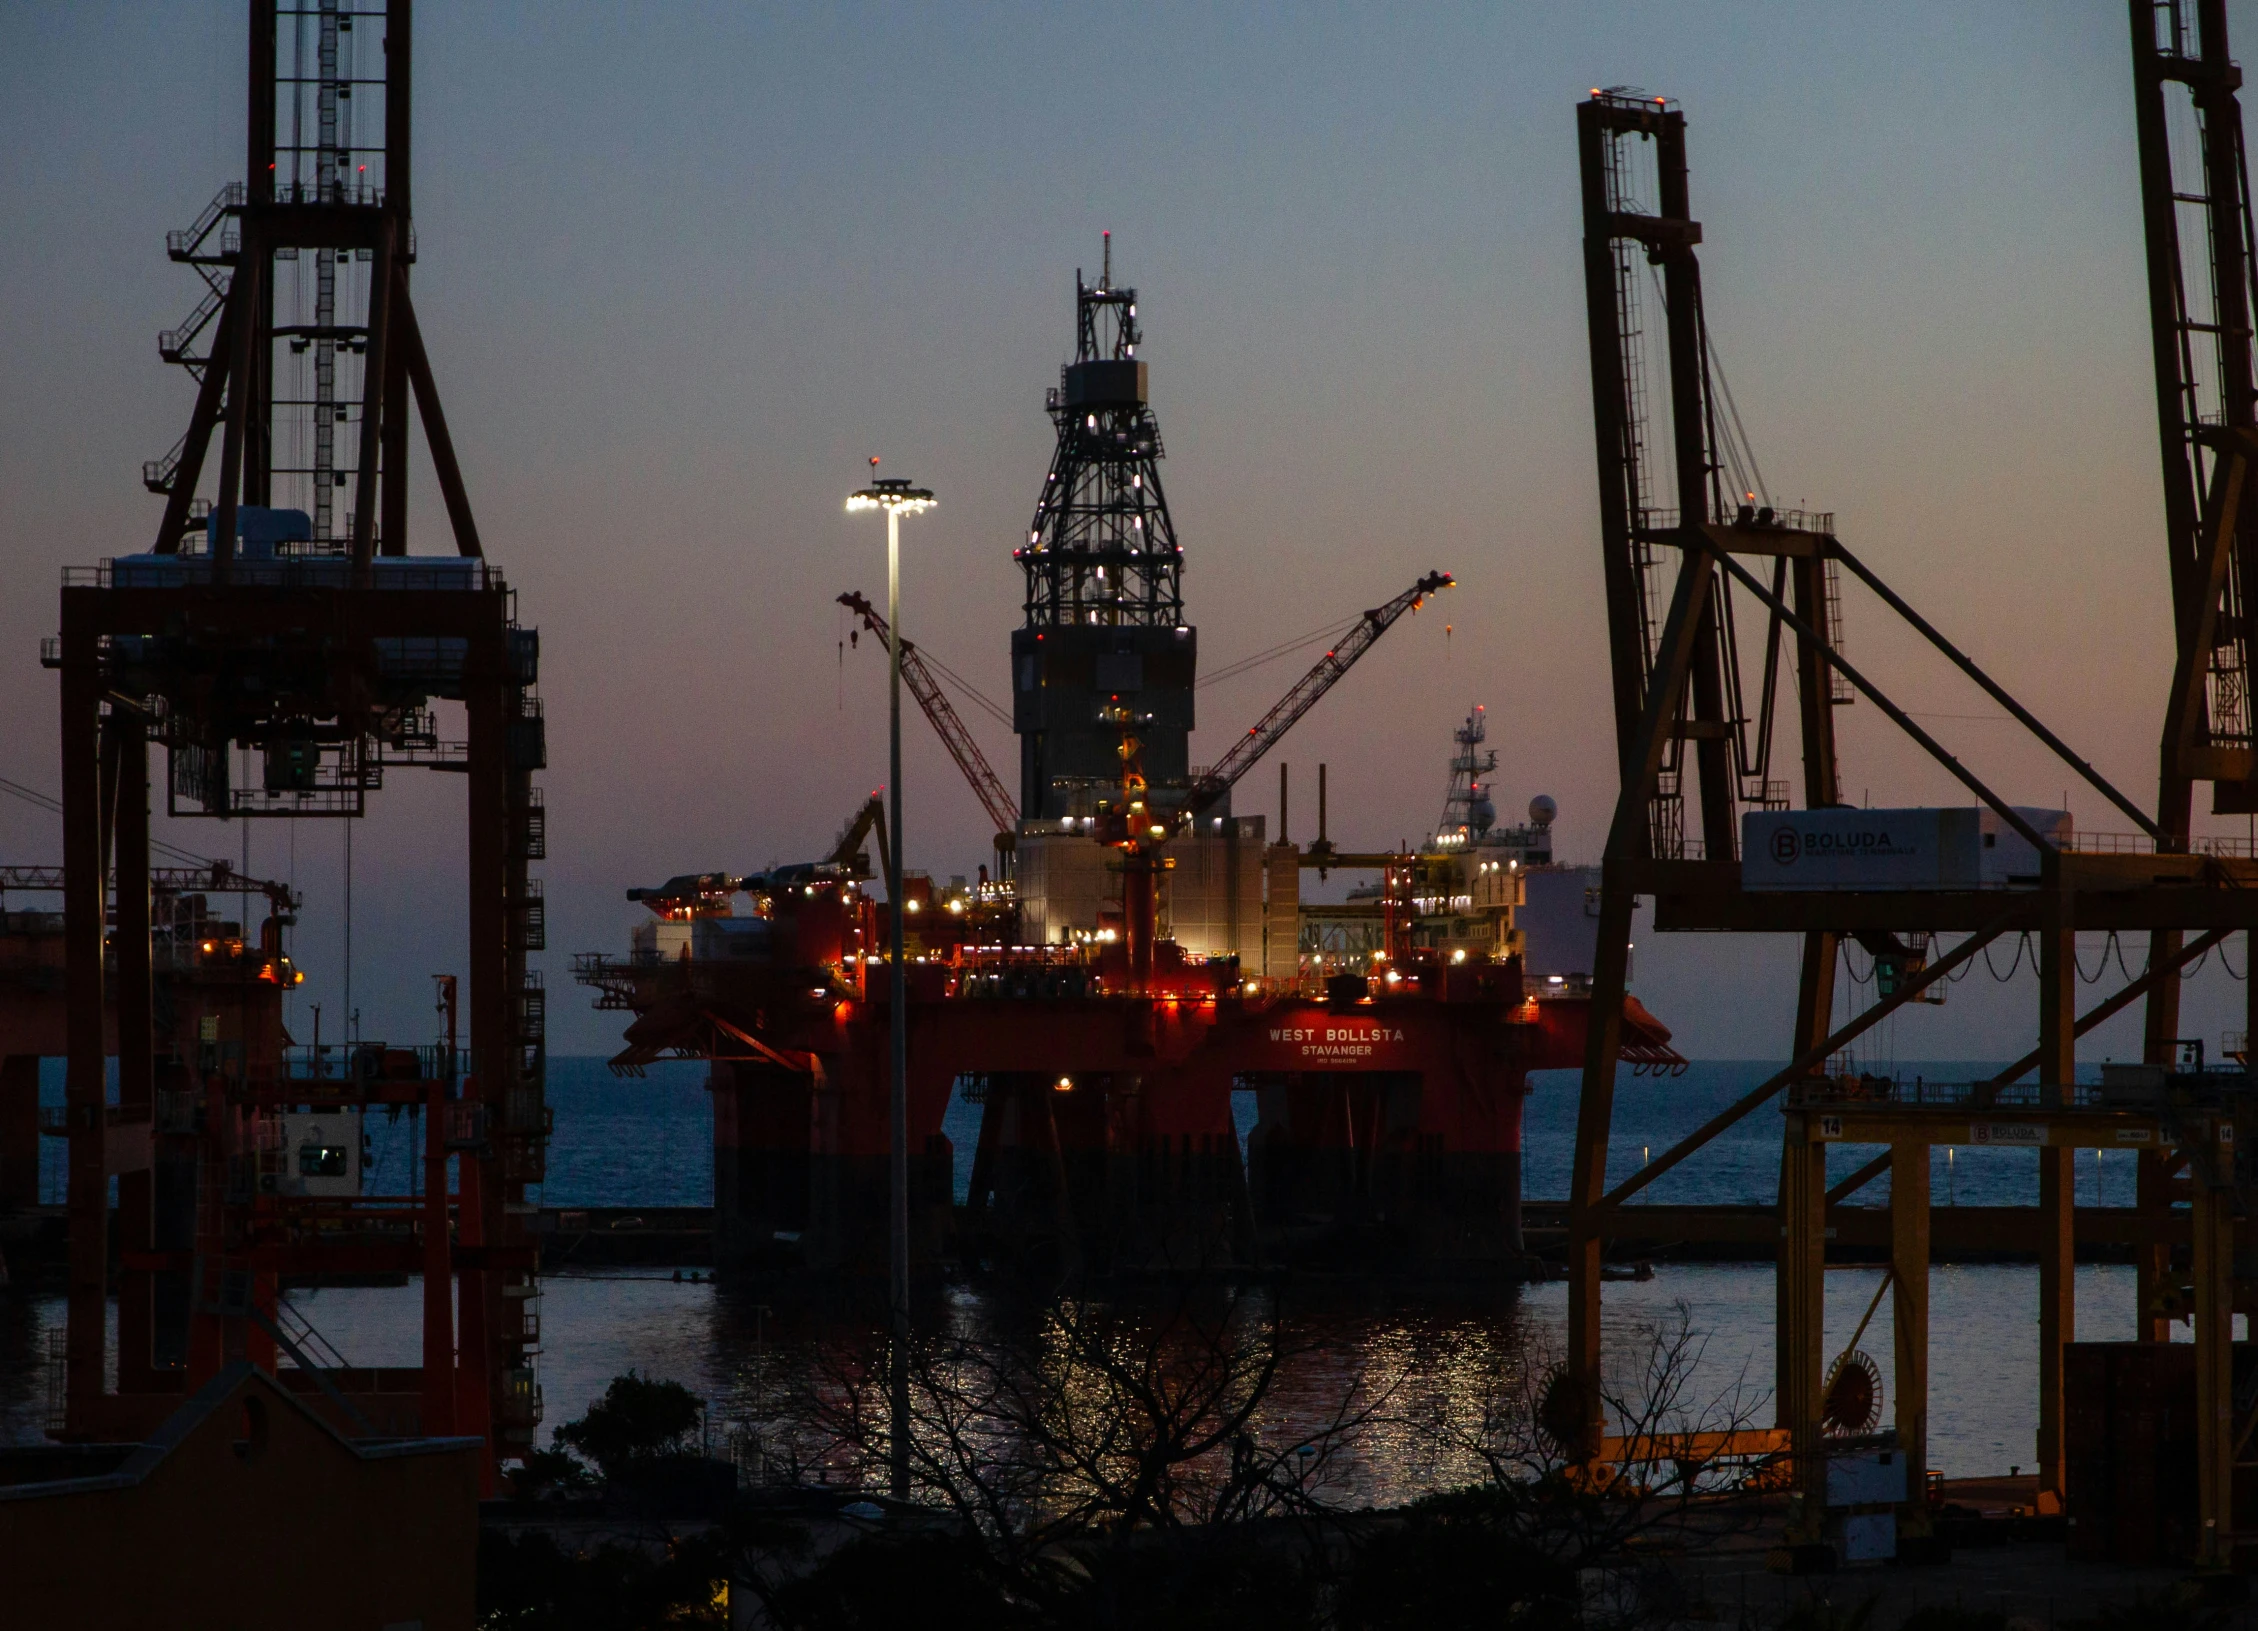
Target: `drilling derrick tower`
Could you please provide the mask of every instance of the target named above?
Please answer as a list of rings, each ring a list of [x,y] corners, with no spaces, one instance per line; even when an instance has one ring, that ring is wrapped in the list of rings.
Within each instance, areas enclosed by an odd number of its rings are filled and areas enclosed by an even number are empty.
[[[1158,469],[1164,448],[1148,397],[1135,290],[1111,285],[1109,234],[1101,276],[1093,288],[1077,277],[1077,351],[1046,398],[1058,441],[1026,540],[1014,553],[1025,575],[1024,624],[1013,633],[1014,727],[1021,742],[1021,816],[1032,821],[1086,814],[1092,792],[1120,779],[1120,726],[1102,715],[1127,707],[1150,718],[1142,738],[1146,778],[1163,800],[1189,782],[1197,633],[1183,621],[1182,557]]]

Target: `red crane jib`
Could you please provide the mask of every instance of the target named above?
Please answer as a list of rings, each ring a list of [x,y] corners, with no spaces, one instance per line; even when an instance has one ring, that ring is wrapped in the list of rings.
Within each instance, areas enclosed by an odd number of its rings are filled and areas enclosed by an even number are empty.
[[[914,642],[904,639],[900,644],[901,676],[999,833],[1016,832],[1018,806],[986,759],[920,655]],[[860,593],[850,592],[840,595],[837,602],[855,612],[882,643],[891,640],[888,622]]]

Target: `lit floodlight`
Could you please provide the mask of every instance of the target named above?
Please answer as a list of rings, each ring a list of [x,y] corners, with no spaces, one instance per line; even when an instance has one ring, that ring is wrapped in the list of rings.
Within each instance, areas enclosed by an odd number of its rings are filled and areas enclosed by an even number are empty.
[[[893,1363],[900,1364],[910,1337],[910,1257],[908,1215],[906,968],[903,919],[919,912],[921,902],[904,899],[900,695],[904,628],[900,599],[900,520],[934,508],[934,494],[903,479],[877,478],[878,456],[870,457],[871,484],[847,498],[847,512],[884,512],[887,527],[889,688],[889,823],[891,835],[887,883],[889,901],[891,986],[889,1132],[889,1297]],[[891,1423],[896,1445],[908,1443],[907,1394],[897,1389],[892,1400]],[[898,1499],[908,1498],[907,1459],[896,1459],[891,1493]]]
[[[936,501],[931,490],[912,486],[908,479],[876,479],[872,485],[851,495],[845,505],[849,512],[880,510],[898,514],[921,514],[935,507]]]

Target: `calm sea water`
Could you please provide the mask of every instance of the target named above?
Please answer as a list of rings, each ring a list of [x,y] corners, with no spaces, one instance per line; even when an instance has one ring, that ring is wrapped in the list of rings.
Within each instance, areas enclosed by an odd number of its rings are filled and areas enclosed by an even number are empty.
[[[753,1417],[818,1344],[875,1339],[876,1323],[857,1310],[772,1308],[712,1282],[678,1283],[664,1271],[554,1276],[544,1282],[542,1378],[550,1424],[576,1417],[610,1377],[631,1367],[691,1385],[725,1421]],[[1362,1292],[1290,1293],[1278,1313],[1316,1350],[1297,1362],[1278,1403],[1286,1420],[1316,1416],[1357,1378],[1393,1385],[1399,1408],[1473,1412],[1487,1386],[1556,1352],[1565,1314],[1565,1287],[1548,1285],[1458,1297]],[[710,1205],[712,1196],[710,1113],[698,1064],[656,1065],[643,1081],[614,1080],[596,1059],[552,1060],[550,1090],[557,1124],[543,1200],[559,1205]],[[1932,1463],[1954,1476],[1999,1472],[2031,1459],[2035,1427],[2036,1271],[2027,1267],[1957,1265],[1932,1271]],[[1768,1265],[1661,1265],[1652,1281],[1607,1286],[1609,1342],[1628,1357],[1655,1323],[1675,1320],[1680,1304],[1703,1343],[1700,1392],[1765,1394],[1771,1382],[1773,1293]],[[1777,1068],[1761,1062],[1705,1062],[1676,1078],[1624,1078],[1618,1090],[1610,1176],[1622,1178]],[[416,1364],[420,1290],[336,1287],[297,1295],[298,1308],[355,1364]],[[1760,1111],[1652,1187],[1654,1201],[1769,1203],[1774,1198],[1779,1144],[1777,1113]],[[36,1439],[45,1422],[47,1332],[61,1319],[59,1298],[0,1294],[0,1441]],[[1578,1088],[1574,1072],[1541,1074],[1526,1109],[1525,1186],[1533,1199],[1565,1194]],[[2036,1201],[2036,1156],[2027,1150],[1938,1150],[1933,1180],[1937,1204],[2028,1204]],[[1446,1480],[1455,1472],[1408,1429],[1380,1427],[1369,1436],[1352,1471],[1360,1494],[1382,1501]],[[2131,1269],[2089,1265],[2077,1273],[2078,1333],[2085,1340],[2129,1340],[2133,1330]],[[2130,1204],[2133,1156],[2079,1152],[2080,1204]],[[1880,1284],[1877,1270],[1828,1275],[1828,1333],[1846,1341]],[[413,1155],[407,1122],[371,1125],[372,1184],[386,1188]],[[937,1289],[920,1317],[974,1321],[1006,1317],[979,1289]],[[979,1107],[954,1104],[948,1121],[965,1184]],[[1890,1313],[1885,1299],[1860,1345],[1890,1372]],[[1907,1066],[1933,1080],[1968,1080],[1985,1072],[1980,1062]],[[1838,1174],[1860,1165],[1873,1151],[1847,1145],[1829,1152]],[[44,1151],[59,1199],[59,1142]],[[1253,1121],[1252,1095],[1237,1104],[1242,1137]],[[45,1088],[60,1103],[59,1070]],[[1886,1179],[1864,1198],[1886,1200]]]
[[[552,1059],[547,1093],[557,1121],[541,1200],[563,1206],[709,1206],[712,1201],[712,1128],[704,1065],[692,1062],[655,1063],[641,1081],[614,1078],[598,1057]],[[1778,1068],[1767,1061],[1697,1061],[1680,1077],[1623,1076],[1617,1087],[1610,1179],[1625,1178]],[[1774,1109],[1751,1114],[1645,1191],[1652,1202],[1770,1204],[1776,1196],[1781,1121]],[[1531,1199],[1562,1198],[1567,1190],[1579,1085],[1578,1072],[1536,1072],[1525,1111],[1524,1190]],[[1932,1191],[1937,1204],[2032,1204],[2037,1198],[2037,1157],[2033,1150],[1964,1148],[1934,1151]],[[2128,1205],[2133,1199],[2134,1153],[2079,1151],[2077,1158],[2079,1204]],[[417,1153],[410,1119],[370,1120],[371,1189],[401,1188]],[[981,1107],[954,1100],[943,1122],[956,1147],[958,1198],[968,1189]],[[1969,1081],[2001,1068],[1977,1060],[1907,1064],[1903,1072],[1936,1081]],[[65,1179],[62,1141],[45,1140],[42,1149],[42,1200],[60,1203]],[[1870,1160],[1877,1147],[1842,1144],[1830,1148],[1830,1169],[1840,1177]],[[48,1060],[42,1075],[42,1102],[63,1104],[61,1060]],[[1235,1094],[1234,1111],[1242,1142],[1255,1124],[1254,1094]],[[1886,1176],[1862,1193],[1870,1205],[1887,1201]]]

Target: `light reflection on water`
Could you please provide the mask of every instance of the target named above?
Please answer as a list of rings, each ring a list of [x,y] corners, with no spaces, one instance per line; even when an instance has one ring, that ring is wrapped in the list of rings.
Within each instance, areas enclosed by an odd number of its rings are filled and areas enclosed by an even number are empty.
[[[765,1308],[747,1293],[658,1274],[552,1277],[544,1282],[542,1379],[548,1427],[578,1416],[613,1376],[628,1369],[682,1382],[710,1402],[717,1422],[740,1422],[763,1412],[820,1344],[875,1343],[880,1322],[856,1309]],[[1295,1345],[1316,1348],[1297,1357],[1278,1387],[1265,1438],[1296,1432],[1329,1415],[1350,1383],[1401,1379],[1391,1418],[1439,1408],[1464,1427],[1478,1422],[1484,1391],[1557,1353],[1565,1323],[1566,1286],[1551,1282],[1493,1298],[1292,1291],[1282,1306]],[[1998,1473],[2034,1458],[2037,1271],[2030,1266],[1940,1265],[1932,1273],[1931,1464],[1956,1477]],[[1650,1282],[1609,1283],[1604,1294],[1610,1349],[1625,1357],[1683,1301],[1705,1342],[1693,1396],[1704,1403],[1744,1384],[1767,1424],[1772,1373],[1773,1282],[1769,1265],[1661,1265]],[[338,1288],[292,1294],[297,1308],[356,1365],[411,1365],[419,1362],[420,1287]],[[38,1440],[45,1406],[45,1330],[62,1319],[60,1297],[0,1299],[0,1441]],[[1355,1498],[1382,1504],[1468,1475],[1399,1418],[1371,1427],[1345,1465]],[[2133,1272],[2128,1266],[2082,1266],[2076,1275],[2081,1339],[2131,1340]],[[1826,1319],[1832,1344],[1847,1341],[1880,1281],[1878,1269],[1830,1271]],[[985,1291],[958,1286],[920,1311],[920,1319],[951,1319],[976,1330],[1001,1311]],[[1894,1386],[1890,1308],[1885,1298],[1860,1345],[1879,1363],[1887,1391]]]

